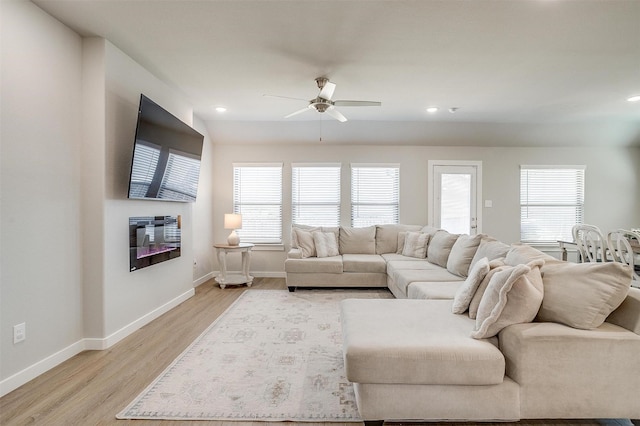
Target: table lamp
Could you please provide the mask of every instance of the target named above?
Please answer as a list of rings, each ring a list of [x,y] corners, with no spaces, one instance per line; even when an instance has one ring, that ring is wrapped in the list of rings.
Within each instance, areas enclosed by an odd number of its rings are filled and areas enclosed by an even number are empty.
[[[230,229],[232,230],[227,239],[228,245],[233,246],[239,245],[240,239],[236,232],[236,229],[242,229],[242,214],[224,214],[224,229]]]

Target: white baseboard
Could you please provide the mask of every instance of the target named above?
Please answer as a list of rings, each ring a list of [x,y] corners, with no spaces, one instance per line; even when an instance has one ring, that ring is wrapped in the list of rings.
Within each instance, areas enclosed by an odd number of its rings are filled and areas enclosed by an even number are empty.
[[[210,272],[205,275],[199,278],[193,282],[193,286],[194,288],[208,281],[216,276],[217,274],[213,272]]]
[[[0,382],[0,397],[3,396],[76,355],[86,350],[102,350],[107,349],[163,314],[172,309],[195,294],[195,290],[192,288],[170,301],[148,313],[105,338],[84,338],[5,379]]]

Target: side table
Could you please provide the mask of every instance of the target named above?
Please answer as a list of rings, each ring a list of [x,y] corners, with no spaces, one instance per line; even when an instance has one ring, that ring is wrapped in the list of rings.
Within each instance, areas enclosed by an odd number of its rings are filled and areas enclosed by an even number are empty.
[[[215,244],[214,247],[216,250],[220,268],[220,273],[215,279],[215,280],[223,290],[227,285],[242,284],[246,283],[249,287],[252,285],[253,277],[249,275],[250,255],[254,244],[248,243],[240,243],[239,245]],[[228,253],[241,253],[242,257],[242,273],[228,273],[226,262],[226,258]]]

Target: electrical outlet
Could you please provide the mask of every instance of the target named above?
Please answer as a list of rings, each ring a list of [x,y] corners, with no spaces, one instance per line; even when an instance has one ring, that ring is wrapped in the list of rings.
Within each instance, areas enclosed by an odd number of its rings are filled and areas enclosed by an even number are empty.
[[[13,329],[14,344],[24,341],[26,338],[26,323],[22,323],[14,326]]]

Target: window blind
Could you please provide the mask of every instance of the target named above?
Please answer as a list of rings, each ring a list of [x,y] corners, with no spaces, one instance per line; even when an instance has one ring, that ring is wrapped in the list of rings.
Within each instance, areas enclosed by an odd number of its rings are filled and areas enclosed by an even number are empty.
[[[278,244],[282,242],[282,164],[234,165],[233,171],[234,191],[233,195],[234,213],[242,214],[242,228],[237,232],[242,242],[247,242],[267,244]]]
[[[584,211],[584,184],[585,166],[521,166],[520,179],[521,229],[521,241],[528,243],[555,243],[559,240],[572,240],[571,230],[574,225],[583,223]]]
[[[399,165],[391,164],[379,164],[375,165],[361,164],[351,164],[351,222],[353,227],[362,227],[379,224],[394,224],[399,222]]]
[[[133,162],[131,173],[131,182],[130,195],[133,197],[144,197],[147,193],[154,176],[160,156],[160,146],[149,143],[146,145],[136,144],[135,149],[134,158],[139,158],[142,160],[140,161]]]
[[[200,161],[196,158],[189,157],[184,153],[177,154],[170,149],[167,165],[159,191],[159,197],[177,200],[193,201],[196,198],[200,168]]]
[[[292,223],[313,226],[326,226],[333,227],[340,225],[340,177],[341,169],[340,164],[292,164]]]

